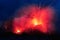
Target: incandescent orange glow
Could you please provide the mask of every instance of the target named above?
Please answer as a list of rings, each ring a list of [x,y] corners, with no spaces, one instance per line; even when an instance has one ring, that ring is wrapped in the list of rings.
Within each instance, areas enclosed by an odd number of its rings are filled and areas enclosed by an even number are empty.
[[[17,28],[13,31],[17,34],[20,34],[21,32],[21,30]]]
[[[38,18],[33,18],[32,20],[32,24],[36,26],[37,25],[42,25],[43,24],[42,21],[37,19]]]
[[[22,30],[18,29],[17,28],[16,33],[20,33],[21,31]]]
[[[38,25],[38,20],[36,19],[32,19],[32,24],[37,25]]]
[[[20,34],[20,30],[18,30],[17,29],[16,34]]]
[[[23,28],[21,28],[17,26],[17,28],[16,26],[13,30],[13,33],[20,34],[23,32]]]

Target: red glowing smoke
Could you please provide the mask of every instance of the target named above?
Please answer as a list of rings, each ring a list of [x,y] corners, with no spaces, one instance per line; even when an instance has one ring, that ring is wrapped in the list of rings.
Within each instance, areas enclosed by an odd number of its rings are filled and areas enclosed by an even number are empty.
[[[20,17],[15,17],[13,21],[13,33],[14,33],[18,34],[29,30],[30,29],[34,30],[35,29],[39,30],[39,31],[44,33],[51,32],[54,30],[54,26],[52,22],[54,16],[54,12],[53,8],[49,7],[41,8],[37,6],[27,6],[22,8],[18,11],[17,16],[18,16]]]

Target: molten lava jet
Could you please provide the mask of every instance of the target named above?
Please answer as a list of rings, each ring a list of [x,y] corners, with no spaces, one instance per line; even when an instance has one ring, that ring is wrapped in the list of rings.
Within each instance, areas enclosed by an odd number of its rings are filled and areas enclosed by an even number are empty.
[[[18,12],[16,16],[18,16],[14,18],[13,23],[13,33],[19,34],[23,32],[28,31],[31,29],[32,30],[36,29],[40,31],[41,32],[45,33],[49,33],[53,31],[54,31],[54,23],[53,25],[52,21],[54,17],[54,12],[53,8],[49,7],[41,8],[43,7],[39,8],[39,7],[35,5],[36,6],[31,5],[33,6],[28,6],[21,8]]]

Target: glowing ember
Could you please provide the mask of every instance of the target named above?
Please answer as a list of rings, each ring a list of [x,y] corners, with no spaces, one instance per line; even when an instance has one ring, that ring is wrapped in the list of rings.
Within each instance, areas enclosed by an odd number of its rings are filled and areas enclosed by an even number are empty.
[[[19,34],[21,33],[21,31],[17,26],[14,31],[14,33]]]
[[[21,31],[22,30],[18,29],[17,28],[16,33],[20,33]]]
[[[14,17],[13,24],[14,27],[13,28],[17,28],[15,27],[18,26],[20,27],[17,27],[18,28],[20,28],[21,27],[25,29],[24,31],[29,29],[30,27],[30,29],[34,27],[34,30],[36,26],[37,30],[42,31],[40,32],[47,33],[50,29],[51,31],[51,27],[53,29],[53,25],[51,25],[51,21],[53,18],[54,13],[53,15],[54,12],[53,9],[49,7],[43,8],[41,8],[41,9],[36,6],[28,6],[27,8],[25,7],[21,9],[18,13],[18,16],[21,12],[22,16],[21,17],[15,18]],[[22,31],[19,29],[14,29],[15,31],[15,33],[20,33]],[[26,15],[23,15],[24,14]],[[38,25],[39,25],[39,26],[38,27]],[[52,26],[49,26],[50,25]],[[49,29],[49,27],[50,27],[50,28]],[[52,30],[52,31],[53,31],[54,30]]]
[[[13,28],[13,33],[18,34],[20,34],[24,32],[24,29],[20,27],[16,26],[18,27],[15,26],[14,30]]]

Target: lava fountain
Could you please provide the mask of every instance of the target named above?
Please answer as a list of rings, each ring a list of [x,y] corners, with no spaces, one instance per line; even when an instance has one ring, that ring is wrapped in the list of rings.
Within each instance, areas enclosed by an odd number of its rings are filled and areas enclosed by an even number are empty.
[[[29,5],[31,6],[22,7],[21,10],[20,8],[16,14],[16,16],[13,21],[13,33],[16,33],[17,34],[27,31],[31,30],[29,29],[34,30],[34,29],[38,30],[43,33],[52,33],[50,32],[54,31],[54,24],[52,23],[54,16],[54,9],[51,7],[44,7],[44,8],[36,6],[37,5]],[[22,31],[23,32],[21,32],[21,31]]]

